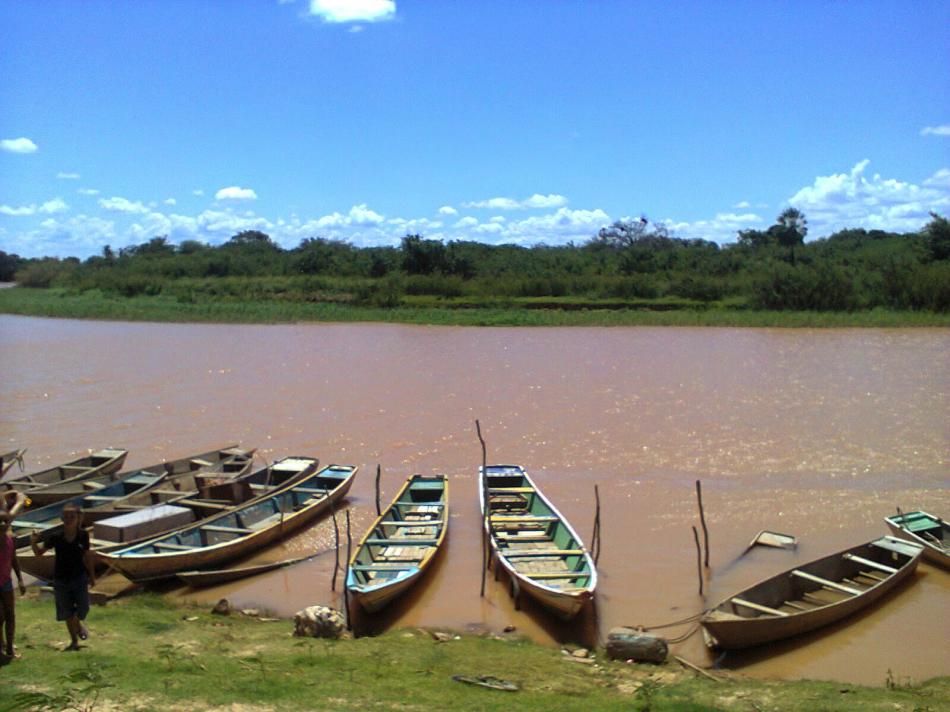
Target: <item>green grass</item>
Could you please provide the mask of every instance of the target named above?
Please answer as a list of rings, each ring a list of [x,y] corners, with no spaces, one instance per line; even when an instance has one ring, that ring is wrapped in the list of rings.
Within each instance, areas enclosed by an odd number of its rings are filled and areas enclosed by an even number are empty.
[[[514,298],[502,301],[444,300],[429,297],[409,298],[402,305],[391,308],[361,306],[336,302],[314,302],[283,300],[245,300],[233,297],[202,296],[188,302],[168,295],[124,297],[93,291],[79,293],[58,289],[0,289],[0,313],[69,318],[169,322],[275,323],[308,322],[387,322],[417,324],[489,326],[708,326],[755,327],[950,327],[950,314],[926,312],[875,310],[863,312],[791,312],[746,310],[729,303],[702,308],[686,300],[638,300],[627,303],[614,300],[601,302],[568,298],[552,299]]]
[[[24,692],[61,695],[60,708],[68,701],[80,707],[93,701],[97,677],[112,686],[100,689],[94,709],[151,710],[208,710],[242,704],[242,709],[305,709],[492,710],[694,710],[890,710],[939,710],[950,704],[950,678],[939,678],[917,686],[871,688],[838,683],[755,681],[732,675],[716,683],[672,664],[662,666],[630,665],[597,659],[593,665],[571,663],[561,652],[522,640],[465,635],[439,644],[421,630],[396,630],[379,637],[340,641],[292,638],[290,621],[265,622],[235,614],[226,618],[195,609],[174,607],[155,595],[139,595],[93,609],[87,622],[92,633],[86,647],[78,653],[60,651],[66,628],[55,622],[51,597],[32,593],[17,602],[19,648],[24,658],[0,668],[0,710],[9,710]],[[450,678],[455,675],[493,675],[518,684],[520,690],[512,694],[457,683]]]

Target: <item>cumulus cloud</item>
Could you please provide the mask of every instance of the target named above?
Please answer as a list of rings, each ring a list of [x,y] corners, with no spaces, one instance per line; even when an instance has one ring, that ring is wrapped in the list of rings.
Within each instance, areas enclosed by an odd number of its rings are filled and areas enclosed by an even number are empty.
[[[384,21],[394,19],[396,11],[396,5],[395,0],[310,0],[309,11],[311,15],[318,17],[327,23],[371,22]]]
[[[381,223],[385,220],[383,216],[367,208],[367,204],[361,204],[352,207],[349,212],[348,219],[350,225],[365,226],[373,226]]]
[[[99,194],[101,192],[97,189],[85,188],[81,188],[77,190],[78,194],[89,196],[94,196]]]
[[[509,210],[526,209],[545,209],[565,206],[568,202],[566,197],[554,194],[545,195],[535,194],[526,199],[521,200],[505,197],[497,197],[485,200],[462,203],[465,208],[475,208]]]
[[[458,214],[458,211],[454,207],[447,205],[443,205],[445,206],[440,207],[438,211],[439,214],[449,216],[453,216]]]
[[[114,212],[138,214],[148,213],[149,209],[143,203],[136,201],[131,201],[125,198],[116,196],[106,199],[99,199],[98,203],[103,209]]]
[[[26,154],[32,153],[38,151],[38,146],[30,138],[23,137],[11,139],[4,139],[0,140],[0,150],[13,153]]]
[[[944,124],[944,125],[924,127],[919,133],[923,136],[931,135],[940,136],[950,136],[950,124]]]
[[[751,204],[747,201],[744,200],[739,202],[732,206],[735,209],[747,209],[751,207]]]
[[[459,228],[464,228],[477,226],[480,223],[477,219],[471,216],[466,216],[457,221],[452,227]]]
[[[192,190],[192,194],[195,196],[199,196],[199,197],[204,195],[204,191],[200,189]]]
[[[167,198],[167,199],[163,201],[165,205],[174,206],[177,202],[175,198]]]
[[[76,173],[62,172],[58,172],[56,178],[63,180],[77,180],[81,178],[80,174]]]
[[[237,186],[230,186],[218,190],[215,195],[215,200],[256,200],[258,196],[254,190],[249,188],[244,188]]]
[[[950,204],[950,171],[942,169],[919,185],[875,174],[869,177],[865,174],[870,161],[866,159],[856,164],[850,172],[817,177],[812,185],[803,187],[787,202],[805,213],[811,227],[811,234],[824,235],[849,227],[898,231],[912,231],[918,229],[929,220],[929,211],[946,212]]]
[[[70,207],[62,199],[58,197],[38,205],[34,204],[27,206],[13,207],[5,205],[0,206],[0,214],[11,216],[29,216],[39,214],[53,214],[67,211]]]

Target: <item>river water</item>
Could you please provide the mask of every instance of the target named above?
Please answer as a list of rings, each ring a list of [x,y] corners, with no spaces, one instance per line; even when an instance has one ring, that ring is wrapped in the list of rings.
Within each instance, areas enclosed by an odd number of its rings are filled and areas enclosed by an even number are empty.
[[[56,464],[92,447],[128,447],[128,466],[141,466],[234,442],[257,448],[264,459],[300,454],[362,467],[348,501],[355,540],[373,520],[375,467],[380,462],[384,503],[410,473],[446,473],[451,479],[452,512],[447,552],[417,589],[379,618],[360,623],[368,630],[415,625],[498,631],[508,625],[541,642],[591,642],[617,624],[655,625],[685,617],[769,575],[886,533],[882,518],[900,507],[950,514],[950,330],[842,330],[687,328],[468,328],[361,324],[237,326],[95,322],[0,316],[0,451],[26,445],[30,470]],[[566,627],[530,605],[516,612],[503,583],[488,579],[486,598],[479,598],[481,549],[475,475],[482,454],[473,426],[480,418],[491,462],[521,463],[588,541],[594,517],[594,484],[601,488],[603,540],[596,616]],[[755,676],[827,678],[882,685],[889,671],[899,681],[948,674],[950,574],[922,564],[913,582],[856,620],[759,652],[727,656],[721,663]],[[203,602],[220,598],[287,616],[313,603],[342,603],[331,590],[333,526],[325,521],[254,560],[265,561],[330,550],[307,563],[201,593],[180,589],[168,595]],[[698,522],[694,485],[701,479],[712,552],[704,599],[699,596],[692,528]],[[738,557],[761,528],[791,533],[801,541],[797,552],[758,548]],[[698,634],[673,650],[698,663],[710,662]]]

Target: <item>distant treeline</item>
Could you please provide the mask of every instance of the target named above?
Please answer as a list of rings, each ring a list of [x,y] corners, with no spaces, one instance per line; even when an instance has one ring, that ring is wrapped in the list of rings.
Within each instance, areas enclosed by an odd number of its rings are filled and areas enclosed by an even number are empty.
[[[398,247],[356,247],[346,242],[319,238],[305,239],[294,249],[283,249],[261,231],[243,231],[218,247],[190,240],[174,246],[165,236],[115,251],[107,245],[97,257],[26,259],[0,251],[0,280],[15,280],[25,287],[58,287],[81,292],[96,290],[107,296],[168,295],[185,302],[214,298],[321,301],[389,307],[421,301],[474,305],[538,298],[560,305],[595,306],[598,302],[627,303],[663,302],[773,310],[851,311],[881,308],[950,312],[950,222],[936,213],[920,232],[901,234],[877,230],[849,229],[806,243],[806,216],[789,208],[766,230],[741,230],[735,243],[721,247],[712,241],[679,239],[646,219],[616,222],[582,244],[525,247],[427,239],[420,235],[406,235]]]

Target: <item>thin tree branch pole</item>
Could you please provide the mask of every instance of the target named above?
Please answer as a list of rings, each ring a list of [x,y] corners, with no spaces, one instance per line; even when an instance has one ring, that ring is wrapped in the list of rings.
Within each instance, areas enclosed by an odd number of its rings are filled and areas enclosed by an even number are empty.
[[[489,561],[488,525],[490,513],[490,503],[488,499],[487,476],[486,470],[487,466],[487,448],[481,432],[479,419],[476,419],[476,432],[482,448],[482,466],[480,479],[480,483],[482,494],[483,508],[482,539],[482,557],[483,561],[480,594],[484,598],[486,581],[486,577]]]
[[[596,565],[599,559],[601,544],[601,529],[600,506],[599,487],[595,483],[595,495],[596,507],[594,525],[591,541],[591,551]]]
[[[347,539],[346,562],[346,569],[344,585],[344,598],[345,614],[347,630],[352,630],[350,618],[350,611],[348,589],[345,582],[348,578],[351,556],[352,543],[350,511],[347,507],[346,514],[346,535]]]
[[[700,480],[696,480],[696,488],[700,518],[704,536],[705,553],[704,558],[704,564],[706,568],[709,568],[709,542],[708,531],[705,519],[702,498],[701,484]]]
[[[331,591],[335,591],[338,569],[339,571],[339,559],[340,535],[334,503],[330,499],[330,505],[335,534],[335,562],[331,585]],[[327,488],[325,488],[325,497],[329,497],[329,493]]]
[[[377,466],[375,483],[376,505],[376,510],[377,516],[381,516],[380,499],[380,490],[381,468],[379,462]]]
[[[698,531],[694,525],[692,528],[697,555],[697,566],[699,582],[699,595],[702,596],[704,591],[703,586],[702,559],[702,553],[699,540]]]

